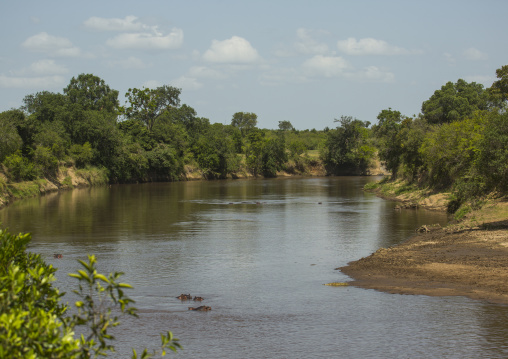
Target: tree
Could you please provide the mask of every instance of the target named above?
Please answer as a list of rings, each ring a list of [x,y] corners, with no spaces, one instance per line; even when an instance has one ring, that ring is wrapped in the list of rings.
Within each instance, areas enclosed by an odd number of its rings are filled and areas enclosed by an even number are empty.
[[[403,117],[399,111],[389,108],[381,111],[377,116],[378,122],[372,129],[374,135],[377,139],[377,143],[379,150],[378,154],[386,169],[395,177],[400,166],[402,149],[402,139],[400,135],[400,132],[402,128],[401,124]]]
[[[192,151],[200,168],[203,172],[204,177],[210,179],[221,179],[226,178],[228,174],[235,172],[237,169],[237,156],[234,150],[234,146],[230,137],[226,135],[226,130],[222,124],[217,123],[210,126],[209,130],[197,140],[192,149]]]
[[[18,133],[15,123],[16,119],[16,115],[20,113],[15,110],[10,110],[12,111],[7,111],[0,114],[0,163],[7,156],[12,154],[21,148],[22,144],[22,140]],[[20,114],[24,117],[22,113]]]
[[[325,143],[325,147],[322,151],[321,156],[328,173],[336,175],[339,174],[351,174],[366,173],[370,161],[374,155],[375,149],[368,144],[367,140],[369,136],[368,122],[363,122],[350,116],[343,116],[338,120],[334,120],[341,125],[334,130],[328,130]]]
[[[278,126],[280,130],[285,131],[289,131],[294,129],[294,128],[290,121],[279,121],[279,122]]]
[[[80,104],[84,110],[92,110],[114,112],[119,110],[118,91],[110,89],[110,87],[100,78],[91,74],[80,74],[77,78],[73,77],[67,87],[63,91],[69,99],[70,103],[76,104]]]
[[[496,107],[502,107],[508,100],[508,65],[504,65],[499,69],[496,70],[496,75],[499,80],[495,81],[492,85],[488,90],[491,100]]]
[[[431,185],[437,188],[448,188],[461,177],[467,174],[471,167],[477,153],[479,152],[484,130],[484,120],[480,115],[475,117],[442,125],[427,133],[419,150],[428,173]]]
[[[233,115],[233,117],[231,121],[231,125],[240,129],[243,138],[248,132],[256,127],[257,123],[257,115],[254,113],[242,112],[238,112]]]
[[[125,96],[126,96],[130,105],[125,111],[127,118],[132,119],[137,119],[143,122],[147,127],[150,132],[158,119],[165,111],[166,111],[179,106],[180,101],[179,97],[181,93],[180,89],[170,86],[165,85],[154,89],[144,88],[140,90],[136,88],[132,89],[129,89]]]
[[[422,103],[422,112],[423,116],[429,123],[434,124],[448,123],[454,121],[461,120],[472,116],[475,111],[482,110],[486,110],[488,106],[487,98],[487,94],[482,85],[474,82],[468,83],[460,78],[456,83],[449,82],[440,88],[440,90],[436,90],[429,100]]]

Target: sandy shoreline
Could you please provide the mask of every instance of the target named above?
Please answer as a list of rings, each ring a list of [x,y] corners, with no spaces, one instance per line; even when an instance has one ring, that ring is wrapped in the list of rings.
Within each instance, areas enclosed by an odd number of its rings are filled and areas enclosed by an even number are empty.
[[[406,294],[419,294],[437,296],[459,295],[492,302],[508,304],[508,220],[490,223],[490,230],[478,229],[455,230],[446,228],[431,228],[429,232],[419,233],[399,245],[389,248],[383,248],[369,256],[353,262],[339,269],[353,279],[351,285],[393,293]]]

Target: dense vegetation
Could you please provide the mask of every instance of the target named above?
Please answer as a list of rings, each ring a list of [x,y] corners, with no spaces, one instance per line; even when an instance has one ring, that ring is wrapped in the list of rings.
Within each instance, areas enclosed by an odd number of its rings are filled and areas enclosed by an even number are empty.
[[[257,114],[240,112],[233,114],[230,125],[212,124],[208,119],[198,116],[193,108],[180,102],[180,89],[169,86],[162,86],[155,89],[129,89],[125,96],[127,100],[124,107],[119,104],[117,91],[112,89],[100,78],[91,74],[82,74],[72,80],[62,93],[40,92],[25,97],[21,108],[0,113],[0,160],[9,181],[27,181],[42,177],[54,178],[62,166],[74,166],[78,168],[94,167],[103,171],[111,182],[168,181],[183,178],[185,165],[198,169],[204,178],[213,179],[235,177],[241,174],[260,175],[274,177],[278,171],[299,169],[303,172],[311,159],[303,156],[307,150],[316,150],[323,139],[323,133],[316,131],[295,131],[289,121],[281,121],[278,130],[264,130],[257,128]]]
[[[490,88],[484,89],[482,85],[465,81],[460,79],[455,83],[449,82],[436,91],[427,101],[423,102],[421,114],[415,118],[403,116],[399,111],[389,109],[381,111],[378,116],[379,121],[372,129],[373,137],[381,159],[394,178],[404,179],[421,187],[425,186],[437,190],[452,190],[453,196],[448,209],[453,213],[461,206],[478,206],[487,194],[505,195],[508,190],[508,64],[496,71],[497,79]]]
[[[181,90],[170,86],[162,86],[155,89],[128,89],[124,107],[118,102],[118,91],[112,89],[100,78],[91,74],[82,74],[72,79],[62,93],[42,92],[25,96],[22,107],[0,113],[0,160],[2,171],[10,182],[55,178],[70,166],[91,172],[111,183],[151,181],[171,181],[185,178],[189,171],[197,172],[201,178],[216,179],[255,176],[275,177],[281,171],[306,174],[311,166],[323,165],[329,175],[368,174],[374,158],[379,158],[393,177],[439,190],[453,190],[455,196],[451,209],[492,192],[505,193],[508,189],[507,177],[508,167],[508,122],[506,109],[508,98],[508,65],[496,70],[498,80],[486,89],[480,84],[459,79],[456,83],[448,82],[422,103],[421,113],[413,118],[402,115],[399,111],[390,108],[380,111],[375,126],[347,115],[335,120],[338,126],[333,129],[297,131],[288,120],[280,121],[277,130],[257,128],[257,114],[248,112],[238,112],[232,115],[229,126],[219,123],[211,124],[207,118],[199,117],[193,108],[180,102]],[[6,180],[0,175],[0,191]]]

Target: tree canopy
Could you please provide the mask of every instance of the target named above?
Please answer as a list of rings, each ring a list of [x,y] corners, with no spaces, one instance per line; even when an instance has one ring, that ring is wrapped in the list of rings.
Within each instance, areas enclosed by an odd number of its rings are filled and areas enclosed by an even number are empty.
[[[482,85],[474,82],[468,83],[460,78],[456,83],[448,82],[442,86],[440,90],[436,90],[432,96],[427,101],[423,102],[421,110],[424,118],[431,124],[449,123],[450,122],[464,119],[471,116],[475,111],[488,109],[488,99],[487,94]]]
[[[180,89],[170,86],[165,85],[152,89],[146,88],[140,89],[134,88],[129,90],[125,95],[128,100],[129,104],[125,111],[127,118],[132,119],[137,119],[143,122],[147,127],[150,132],[158,119],[164,112],[169,110],[174,107],[178,107],[180,103],[179,97],[181,93]]]

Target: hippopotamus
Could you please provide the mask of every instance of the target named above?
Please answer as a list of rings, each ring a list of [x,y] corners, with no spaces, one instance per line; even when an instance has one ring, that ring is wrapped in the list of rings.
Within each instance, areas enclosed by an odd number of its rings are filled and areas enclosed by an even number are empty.
[[[200,306],[198,307],[191,307],[187,308],[190,310],[201,311],[210,311],[211,309],[211,307],[207,306]]]
[[[179,296],[175,298],[179,299],[183,301],[184,300],[191,300],[192,298],[193,297],[189,294],[182,294]]]
[[[58,258],[58,259],[63,257],[62,254],[54,254],[54,258]]]
[[[195,301],[203,301],[204,299],[204,298],[199,296],[196,296],[192,299]]]

